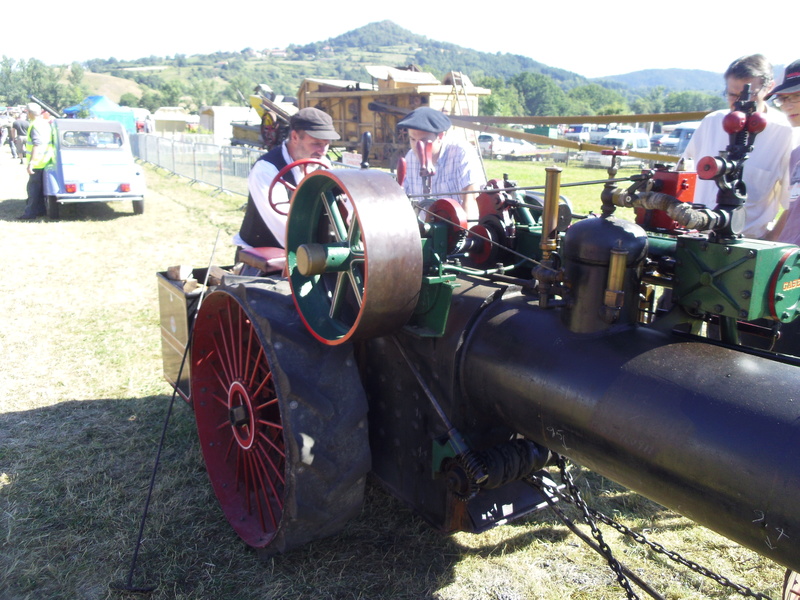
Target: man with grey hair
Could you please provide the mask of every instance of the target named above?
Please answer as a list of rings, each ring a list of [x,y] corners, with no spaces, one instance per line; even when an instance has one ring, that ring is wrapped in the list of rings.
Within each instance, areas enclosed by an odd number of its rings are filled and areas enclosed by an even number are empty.
[[[731,107],[710,113],[702,121],[683,154],[683,159],[691,159],[696,163],[705,156],[717,156],[729,146],[729,137],[723,128],[723,120],[740,98],[746,85],[750,86],[747,100],[756,102],[756,111],[766,114],[767,128],[756,137],[753,149],[744,165],[743,178],[748,193],[745,205],[746,217],[743,233],[746,237],[762,238],[767,234],[774,219],[782,207],[787,208],[789,204],[789,188],[788,161],[793,145],[793,134],[791,126],[785,116],[779,111],[767,106],[765,99],[774,87],[772,66],[761,53],[738,58],[729,66],[724,75],[725,87],[724,95]],[[711,207],[716,206],[717,187],[715,182],[710,180],[698,180],[696,187],[694,202]]]

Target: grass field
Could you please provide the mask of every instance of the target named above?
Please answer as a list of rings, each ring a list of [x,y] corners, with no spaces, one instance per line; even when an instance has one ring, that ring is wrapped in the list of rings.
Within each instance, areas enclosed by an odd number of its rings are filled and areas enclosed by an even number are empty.
[[[0,331],[2,391],[0,395],[0,600],[90,600],[132,598],[109,587],[112,582],[126,582],[151,471],[171,392],[162,375],[155,273],[177,263],[206,267],[215,246],[213,263],[230,264],[234,254],[229,238],[240,224],[242,198],[217,194],[148,168],[149,191],[144,215],[134,216],[128,203],[67,206],[59,222],[14,220],[23,209],[25,175],[4,147],[0,153],[0,252],[8,263],[0,288],[4,302]],[[263,562],[237,538],[225,520],[208,483],[190,408],[178,401],[171,417],[133,584],[155,586],[152,600],[203,599],[215,600],[274,599],[598,600],[625,597],[601,558],[580,542],[548,510],[478,535],[437,533],[372,481],[361,514],[341,534]],[[725,575],[778,599],[783,568],[593,473],[575,467],[575,478],[589,503],[670,548]],[[605,538],[621,561],[670,600],[730,599],[739,595],[609,531]],[[531,178],[515,175],[523,184],[533,183],[542,165],[505,163],[499,167],[531,169]],[[563,178],[579,177],[569,168]]]

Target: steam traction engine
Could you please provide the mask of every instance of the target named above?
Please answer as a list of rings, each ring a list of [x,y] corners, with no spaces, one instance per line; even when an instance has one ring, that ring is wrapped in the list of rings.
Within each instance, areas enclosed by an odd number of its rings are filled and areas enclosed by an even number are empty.
[[[532,511],[543,499],[529,483],[531,475],[560,456],[571,459],[796,571],[800,570],[799,460],[800,371],[791,342],[783,354],[772,350],[782,325],[795,320],[800,294],[797,246],[740,238],[745,195],[740,172],[754,134],[744,122],[725,153],[700,163],[699,175],[718,181],[719,205],[713,210],[688,203],[695,173],[658,169],[633,176],[627,189],[615,186],[613,166],[602,194],[602,216],[574,220],[559,202],[560,170],[548,169],[544,199],[494,185],[480,195],[481,221],[469,227],[458,201],[439,198],[417,214],[393,176],[372,170],[314,171],[301,182],[293,197],[287,229],[286,276],[230,277],[205,298],[197,314],[191,350],[191,397],[207,469],[226,518],[246,543],[262,552],[282,552],[336,532],[359,511],[368,471],[439,530],[478,531]],[[635,207],[639,224],[614,217],[616,206]],[[668,290],[659,303],[654,290]]]

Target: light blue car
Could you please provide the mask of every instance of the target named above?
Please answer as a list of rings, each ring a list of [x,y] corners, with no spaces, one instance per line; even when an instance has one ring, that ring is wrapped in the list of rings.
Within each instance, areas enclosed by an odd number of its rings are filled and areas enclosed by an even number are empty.
[[[44,181],[47,217],[51,219],[58,219],[60,205],[68,203],[122,201],[131,200],[134,214],[142,214],[144,210],[144,197],[146,186],[143,169],[134,161],[128,136],[123,126],[120,122],[92,119],[56,119],[53,123],[55,154],[54,161],[46,167]]]

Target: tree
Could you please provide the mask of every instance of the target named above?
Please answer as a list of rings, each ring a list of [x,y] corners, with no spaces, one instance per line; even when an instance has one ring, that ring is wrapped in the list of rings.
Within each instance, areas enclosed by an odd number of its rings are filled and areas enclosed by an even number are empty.
[[[724,99],[717,95],[693,91],[682,91],[670,93],[665,100],[665,108],[666,112],[689,112],[698,111],[715,110],[726,107],[727,105]]]
[[[587,107],[593,112],[581,114],[598,114],[602,115],[615,114],[623,114],[629,111],[626,101],[623,96],[618,92],[606,88],[597,84],[593,83],[591,84],[579,86],[572,89],[567,94],[570,100]]]
[[[77,62],[73,62],[70,67],[67,78],[70,84],[77,86],[81,85],[83,83],[84,73],[84,68]]]
[[[189,80],[189,85],[188,94],[192,97],[193,101],[198,107],[215,105],[220,103],[222,95],[219,82],[214,79],[194,77]]]
[[[519,116],[525,113],[523,102],[519,90],[514,86],[509,86],[502,79],[495,77],[484,77],[476,82],[476,85],[487,88],[492,90],[492,94],[488,96],[483,96],[479,98],[479,114],[489,116]]]
[[[159,90],[163,99],[163,102],[168,106],[178,106],[184,93],[184,86],[179,80],[173,80],[164,83]]]
[[[649,90],[644,96],[634,99],[631,103],[631,108],[635,114],[656,114],[665,112],[665,106],[666,90],[664,86],[658,86]]]
[[[138,102],[138,106],[142,107],[154,112],[159,108],[165,105],[159,92],[152,90],[145,90]]]
[[[139,106],[140,99],[133,93],[128,92],[123,94],[120,98],[119,103],[120,106],[135,107]]]
[[[526,113],[531,116],[556,116],[568,114],[569,101],[566,95],[550,77],[529,72],[525,72],[511,78],[509,82],[517,88],[522,98]]]

